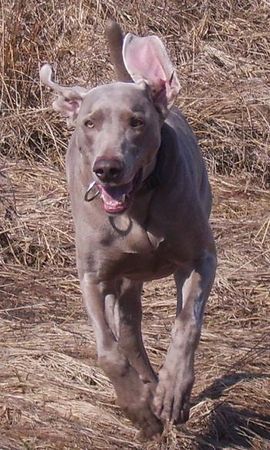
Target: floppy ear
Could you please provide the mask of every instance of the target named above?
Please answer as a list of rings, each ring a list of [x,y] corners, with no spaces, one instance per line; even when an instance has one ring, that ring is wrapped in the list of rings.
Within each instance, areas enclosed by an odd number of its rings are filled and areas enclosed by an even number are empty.
[[[133,80],[137,83],[144,81],[149,85],[152,93],[153,100],[157,107],[166,115],[166,111],[173,105],[176,96],[180,89],[180,84],[171,61],[162,42],[157,36],[139,37],[129,33],[124,39],[123,52],[123,59],[126,68]]]
[[[88,92],[88,90],[79,86],[71,87],[60,86],[60,85],[52,81],[52,70],[49,64],[45,64],[40,71],[40,79],[42,83],[50,87],[53,91],[57,93],[57,97],[53,104],[53,108],[69,119],[69,122],[73,122],[76,118],[79,112],[83,98],[85,97]]]

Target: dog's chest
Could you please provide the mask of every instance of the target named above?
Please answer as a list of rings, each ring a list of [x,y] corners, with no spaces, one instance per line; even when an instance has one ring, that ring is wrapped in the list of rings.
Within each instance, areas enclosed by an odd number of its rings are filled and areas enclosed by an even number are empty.
[[[168,275],[174,271],[176,266],[176,261],[174,260],[173,253],[170,248],[170,244],[161,230],[155,233],[145,229],[136,223],[127,221],[125,225],[113,221],[113,228],[112,237],[106,246],[106,251],[102,250],[102,258],[97,258],[102,262],[98,268],[99,278],[108,279],[119,277],[126,277],[144,281],[162,277]]]

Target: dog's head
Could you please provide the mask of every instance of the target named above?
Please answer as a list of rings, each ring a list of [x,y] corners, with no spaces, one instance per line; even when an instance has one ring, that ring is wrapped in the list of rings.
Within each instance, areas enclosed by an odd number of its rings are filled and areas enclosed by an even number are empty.
[[[124,40],[123,51],[124,65],[135,83],[128,83],[118,82],[111,84],[99,86],[89,90],[79,87],[63,87],[51,81],[51,68],[47,65],[43,66],[40,74],[41,80],[57,93],[57,97],[53,104],[54,109],[59,111],[75,124],[76,151],[80,151],[90,170],[89,179],[95,180],[100,191],[105,211],[109,213],[121,213],[128,208],[135,193],[141,187],[143,180],[154,170],[156,156],[161,142],[161,127],[180,88],[179,83],[171,62],[161,41],[155,36],[141,38],[128,33]]]

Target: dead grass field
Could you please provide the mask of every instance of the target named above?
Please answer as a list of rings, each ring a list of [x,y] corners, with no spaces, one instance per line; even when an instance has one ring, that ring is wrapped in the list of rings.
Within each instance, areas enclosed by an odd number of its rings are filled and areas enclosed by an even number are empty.
[[[2,35],[1,57],[0,214],[0,450],[103,450],[107,449],[166,450],[248,449],[265,450],[270,449],[270,191],[270,33],[270,5],[268,0],[125,1],[121,0],[13,1],[1,0],[0,24]],[[214,197],[212,223],[218,248],[219,264],[216,282],[207,308],[201,342],[197,353],[196,374],[190,421],[179,429],[167,429],[159,441],[139,442],[136,430],[116,406],[112,387],[97,365],[94,340],[81,299],[76,273],[73,229],[64,173],[64,157],[69,133],[63,121],[50,108],[50,94],[39,85],[37,65],[46,61],[54,63],[58,79],[65,83],[96,85],[114,78],[103,34],[105,19],[113,15],[125,30],[145,34],[153,31],[164,39],[177,66],[182,87],[178,102],[197,134],[209,168]],[[156,368],[160,368],[168,343],[175,305],[175,290],[171,278],[146,284],[144,292],[144,335],[147,349]]]

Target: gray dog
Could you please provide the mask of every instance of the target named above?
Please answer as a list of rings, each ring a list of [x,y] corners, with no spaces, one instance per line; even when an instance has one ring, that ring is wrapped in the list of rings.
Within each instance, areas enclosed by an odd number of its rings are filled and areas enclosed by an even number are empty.
[[[40,74],[42,82],[54,90],[57,95],[52,107],[74,122],[75,128],[66,157],[67,175],[75,227],[78,272],[83,296],[95,333],[99,363],[115,387],[119,404],[134,423],[141,428],[147,437],[162,432],[164,422],[183,423],[189,418],[189,401],[194,379],[194,354],[199,341],[205,305],[215,277],[216,263],[215,245],[208,221],[211,208],[211,192],[205,167],[193,133],[183,116],[173,105],[180,88],[174,68],[160,39],[156,36],[140,37],[129,34],[123,40],[120,27],[111,21],[107,28],[113,63],[120,81],[90,89],[61,86],[52,81],[50,65],[43,66]],[[177,309],[169,348],[163,365],[157,378],[146,354],[141,333],[141,292],[144,281],[165,277],[174,273],[177,290]]]

